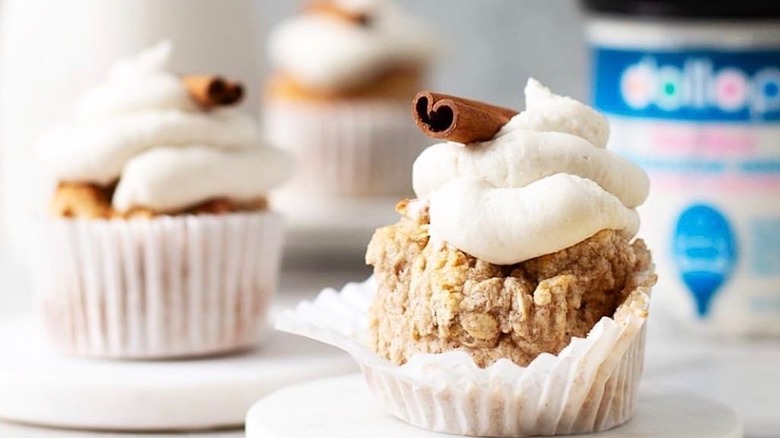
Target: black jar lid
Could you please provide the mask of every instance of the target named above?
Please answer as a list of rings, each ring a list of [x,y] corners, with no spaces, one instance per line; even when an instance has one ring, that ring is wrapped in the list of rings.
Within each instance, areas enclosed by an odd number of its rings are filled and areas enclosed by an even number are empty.
[[[628,16],[638,18],[642,17],[653,18],[699,18],[753,20],[780,18],[780,0],[733,0],[729,1],[717,0],[710,1],[702,0],[581,0],[586,9],[592,12]]]

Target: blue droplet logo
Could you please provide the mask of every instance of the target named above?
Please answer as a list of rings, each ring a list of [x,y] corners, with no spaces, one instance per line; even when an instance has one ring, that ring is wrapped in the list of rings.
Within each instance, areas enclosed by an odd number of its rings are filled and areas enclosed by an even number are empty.
[[[698,316],[704,318],[709,314],[713,298],[732,275],[737,261],[737,251],[734,233],[726,217],[712,206],[696,204],[683,211],[676,224],[673,240],[673,258],[683,281],[694,297]]]

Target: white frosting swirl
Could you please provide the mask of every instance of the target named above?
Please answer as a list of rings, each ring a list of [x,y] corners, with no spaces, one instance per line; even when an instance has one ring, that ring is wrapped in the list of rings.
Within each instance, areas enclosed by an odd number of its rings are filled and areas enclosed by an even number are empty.
[[[224,108],[203,111],[195,103],[180,79],[168,70],[171,44],[164,42],[131,58],[119,60],[112,69],[108,80],[91,91],[77,104],[75,124],[49,132],[41,141],[43,160],[59,181],[88,182],[105,185],[119,179],[112,206],[120,211],[142,206],[159,211],[174,211],[216,197],[227,197],[238,201],[251,200],[265,195],[269,189],[285,180],[291,172],[291,161],[286,154],[263,145],[257,123],[251,116],[236,109]]]
[[[436,51],[437,47],[432,36],[422,24],[398,11],[391,3],[377,0],[334,0],[338,7],[348,11],[367,14],[371,21],[366,27],[326,14],[304,14],[292,17],[278,25],[269,36],[269,52],[271,61],[276,68],[291,76],[302,85],[313,89],[340,90],[352,88],[369,82],[392,67],[400,65],[416,66],[424,64]]]
[[[430,202],[430,233],[432,238],[445,241],[469,254],[494,264],[510,265],[570,247],[605,229],[621,230],[631,237],[638,231],[639,221],[635,208],[645,201],[649,188],[649,179],[639,167],[605,149],[609,133],[607,120],[594,110],[572,99],[555,95],[535,80],[530,79],[526,88],[526,110],[513,118],[491,141],[467,146],[451,142],[431,146],[420,155],[414,165],[414,189],[418,197]]]

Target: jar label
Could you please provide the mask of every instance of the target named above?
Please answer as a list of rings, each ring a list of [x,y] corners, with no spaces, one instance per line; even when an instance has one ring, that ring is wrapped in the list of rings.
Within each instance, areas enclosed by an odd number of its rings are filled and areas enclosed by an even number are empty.
[[[780,51],[728,50],[653,50],[595,47],[593,51],[593,105],[609,117],[611,130],[609,148],[644,168],[652,181],[650,197],[640,209],[642,220],[640,233],[652,251],[660,278],[654,300],[660,307],[700,326],[730,333],[780,334]]]
[[[737,122],[744,121],[780,121],[780,51],[735,51],[713,50],[657,51],[652,52],[598,47],[592,49],[592,61],[596,74],[592,75],[595,105],[605,112],[620,115],[682,120]]]

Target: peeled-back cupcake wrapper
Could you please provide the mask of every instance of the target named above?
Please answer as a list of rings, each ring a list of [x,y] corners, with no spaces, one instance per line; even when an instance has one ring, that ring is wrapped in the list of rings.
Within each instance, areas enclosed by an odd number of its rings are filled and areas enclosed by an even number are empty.
[[[264,126],[269,140],[273,145],[288,150],[298,159],[296,176],[287,187],[292,191],[344,195],[396,195],[408,192],[412,164],[424,144],[424,140],[410,119],[407,103],[359,102],[323,104],[268,101],[264,115]]]
[[[277,329],[309,337],[345,350],[360,364],[369,385],[387,412],[413,425],[430,430],[464,435],[517,437],[522,436],[585,433],[605,430],[624,423],[631,417],[643,362],[646,319],[651,281],[649,274],[647,283],[633,291],[617,311],[614,318],[601,318],[586,338],[576,338],[558,355],[542,354],[524,368],[504,358],[484,369],[478,367],[466,352],[456,351],[439,354],[416,354],[403,366],[397,366],[372,352],[368,345],[368,310],[377,286],[372,277],[363,283],[348,283],[340,292],[330,289],[323,290],[314,301],[301,303],[295,310],[284,313],[276,322]]]
[[[165,358],[214,354],[247,347],[259,341],[262,336],[267,311],[275,292],[282,247],[282,220],[274,213],[238,213],[221,215],[168,217],[128,220],[75,220],[61,219],[49,221],[44,226],[37,287],[50,338],[65,351],[80,356],[119,358]]]

